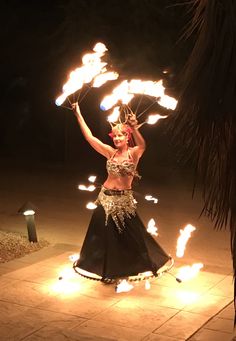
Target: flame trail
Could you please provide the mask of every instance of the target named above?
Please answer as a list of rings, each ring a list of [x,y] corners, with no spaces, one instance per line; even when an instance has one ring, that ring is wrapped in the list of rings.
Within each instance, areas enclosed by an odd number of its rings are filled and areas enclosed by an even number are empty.
[[[115,293],[128,292],[133,289],[133,285],[130,284],[130,282],[129,284],[127,280],[123,279],[124,280],[121,280],[119,284],[118,283],[115,290],[117,292]]]
[[[148,223],[147,232],[148,232],[152,235],[158,236],[157,230],[159,229],[155,226],[155,221],[152,217],[152,219],[150,219]]]
[[[96,181],[96,176],[92,175],[88,177],[88,180],[93,183]]]
[[[191,234],[196,228],[190,224],[187,224],[184,229],[180,229],[180,236],[178,237],[177,244],[176,256],[180,258],[183,257],[185,250],[187,242],[189,239],[191,235]]]
[[[86,208],[92,210],[97,208],[97,205],[95,203],[91,202],[89,202],[88,204],[87,202]]]
[[[147,124],[151,124],[151,125],[155,124],[158,120],[167,118],[169,116],[165,115],[153,114],[151,115],[149,115],[146,121]]]
[[[95,190],[96,188],[96,186],[92,185],[86,186],[82,184],[81,183],[78,187],[79,190],[86,191],[90,191],[91,192]]]
[[[180,268],[178,273],[176,277],[180,279],[182,281],[186,281],[191,279],[195,277],[196,277],[200,270],[201,269],[203,268],[203,264],[201,263],[195,263],[191,266],[185,266]]]
[[[145,198],[147,201],[153,201],[156,205],[158,203],[158,199],[154,197],[151,195],[146,195]]]
[[[94,87],[99,87],[106,83],[107,81],[117,79],[119,75],[117,72],[107,72],[107,64],[100,59],[103,57],[107,50],[106,46],[102,43],[97,43],[92,50],[95,52],[85,54],[82,58],[82,65],[71,72],[70,73],[67,82],[63,86],[62,90],[63,90],[62,94],[57,98],[55,102],[58,106],[62,105],[64,101],[68,98],[68,96],[74,93],[82,88],[84,84],[92,83],[91,86]]]

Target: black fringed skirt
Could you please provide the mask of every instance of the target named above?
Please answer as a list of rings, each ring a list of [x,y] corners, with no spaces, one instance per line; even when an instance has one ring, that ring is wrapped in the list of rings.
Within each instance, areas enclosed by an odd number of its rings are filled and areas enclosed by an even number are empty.
[[[105,212],[103,206],[99,205],[94,211],[84,240],[80,254],[80,259],[74,265],[77,272],[91,279],[115,279],[133,276],[137,276],[141,273],[149,271],[155,276],[160,268],[168,262],[171,258],[147,231],[144,225],[138,215],[125,218],[123,231],[119,232],[115,223],[110,215],[106,226],[105,221]]]

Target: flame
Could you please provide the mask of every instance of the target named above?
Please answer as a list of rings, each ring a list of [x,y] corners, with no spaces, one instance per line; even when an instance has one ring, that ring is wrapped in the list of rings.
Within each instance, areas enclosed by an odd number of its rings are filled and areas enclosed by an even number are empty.
[[[117,87],[113,89],[112,94],[105,96],[100,105],[100,108],[103,110],[107,110],[112,108],[116,103],[120,101],[121,102],[124,104],[128,104],[134,96],[134,95],[129,93],[129,84],[127,80],[122,81]]]
[[[100,105],[102,110],[109,110],[120,101],[124,104],[127,104],[131,101],[135,94],[142,94],[158,98],[158,102],[161,106],[174,110],[176,106],[177,102],[175,98],[165,95],[165,88],[163,85],[163,80],[155,81],[145,81],[133,79],[129,81],[125,80],[119,84],[116,88],[114,88],[111,94],[104,97]],[[160,117],[164,119],[164,116]]]
[[[92,210],[97,208],[97,205],[95,203],[91,202],[89,202],[88,204],[87,202],[86,208]]]
[[[118,78],[118,74],[114,72],[105,72],[107,71],[106,67],[107,63],[101,61],[101,59],[104,55],[107,50],[106,46],[101,43],[97,43],[93,49],[94,52],[83,55],[82,60],[82,65],[71,72],[70,73],[67,82],[63,86],[63,93],[57,98],[55,102],[57,106],[62,105],[66,98],[70,95],[82,88],[84,84],[90,83],[94,80],[93,86],[98,87],[102,85],[109,80]]]
[[[107,49],[105,45],[103,43],[99,42],[94,46],[93,51],[94,51],[98,53],[103,53],[107,51]]]
[[[162,96],[164,95],[164,91],[165,89],[163,85],[163,81],[162,80],[156,81],[149,81],[135,80],[131,80],[129,83],[129,93],[136,94],[143,94],[155,97],[157,98]]]
[[[149,280],[145,280],[145,289],[148,290],[152,287],[151,286]]]
[[[88,177],[88,180],[93,183],[96,181],[96,176],[92,175]]]
[[[116,289],[116,293],[127,292],[128,292],[133,289],[133,285],[130,284],[127,280],[123,279],[124,280],[121,280],[119,284],[117,284],[115,291]]]
[[[118,121],[120,114],[119,107],[114,107],[113,112],[108,116],[107,120],[110,122],[114,122]]]
[[[116,72],[114,72],[110,71],[112,72],[108,72],[101,74],[97,75],[94,79],[92,85],[94,87],[99,87],[106,83],[108,81],[112,80],[116,80],[119,76],[120,75]]]
[[[90,191],[91,192],[95,190],[96,188],[96,186],[92,185],[86,186],[82,184],[81,183],[78,187],[79,190],[86,191]]]
[[[185,226],[183,230],[181,228],[180,231],[180,236],[178,237],[177,244],[176,256],[180,258],[183,257],[187,242],[191,235],[191,234],[196,228],[190,224],[189,224]]]
[[[146,123],[151,124],[151,125],[155,124],[158,120],[167,118],[169,116],[165,115],[153,114],[151,115],[149,115],[146,121]]]
[[[168,109],[175,110],[175,109],[177,105],[177,100],[174,98],[167,95],[164,95],[160,97],[161,98],[157,100],[158,104]]]
[[[148,223],[147,232],[148,232],[152,235],[158,236],[157,229],[157,227],[155,225],[155,221],[152,217],[152,219],[150,219]]]
[[[195,277],[196,277],[200,270],[201,269],[203,268],[203,264],[201,263],[195,263],[191,266],[185,266],[180,268],[178,274],[177,273],[177,278],[178,278],[182,281],[186,281],[191,279]]]
[[[145,198],[147,201],[153,201],[156,205],[158,203],[158,199],[153,197],[152,195],[146,195]]]

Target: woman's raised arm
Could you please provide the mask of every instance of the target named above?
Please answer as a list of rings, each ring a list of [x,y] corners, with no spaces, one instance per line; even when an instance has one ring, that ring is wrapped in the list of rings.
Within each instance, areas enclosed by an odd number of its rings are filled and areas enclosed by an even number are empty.
[[[146,143],[143,137],[138,129],[138,122],[136,118],[136,115],[132,114],[134,115],[130,115],[127,123],[132,129],[132,135],[134,139],[135,145],[134,150],[137,154],[139,158],[141,157],[146,148]]]
[[[106,144],[105,144],[93,135],[90,129],[84,119],[81,113],[78,103],[72,103],[71,106],[79,124],[81,131],[83,135],[88,142],[97,152],[101,154],[107,158],[110,158],[113,153],[114,153],[114,149],[110,146]]]

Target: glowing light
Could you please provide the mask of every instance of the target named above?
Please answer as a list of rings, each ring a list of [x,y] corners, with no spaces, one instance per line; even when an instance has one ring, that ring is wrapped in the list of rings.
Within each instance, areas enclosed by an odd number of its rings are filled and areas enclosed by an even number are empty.
[[[156,205],[158,203],[158,199],[153,197],[152,195],[146,195],[145,198],[147,201],[153,201]]]
[[[196,292],[184,291],[177,291],[176,294],[176,298],[178,298],[183,304],[187,305],[192,304],[198,301],[200,296],[200,293]]]
[[[77,261],[80,257],[80,254],[76,253],[78,254],[73,254],[69,256],[69,260],[73,262]]]
[[[78,187],[79,190],[86,191],[90,191],[91,192],[95,190],[96,188],[96,186],[92,185],[86,186],[82,184],[81,183]]]
[[[153,114],[154,115],[149,115],[146,121],[147,124],[151,124],[151,125],[155,124],[158,120],[167,118],[169,116],[165,115]]]
[[[156,81],[149,81],[135,80],[131,80],[128,85],[129,85],[128,92],[134,94],[143,94],[151,96],[158,98],[164,95],[164,91],[165,89],[163,85],[163,81],[162,80]]]
[[[119,284],[118,283],[115,290],[117,292],[115,293],[128,292],[133,289],[133,285],[130,284],[130,282],[129,284],[127,280],[123,279],[124,280],[121,280]]]
[[[152,235],[158,236],[157,230],[158,230],[156,226],[155,225],[155,221],[152,217],[152,219],[150,219],[148,223],[147,232],[148,232]]]
[[[103,110],[108,110],[110,109],[119,102],[124,104],[128,104],[136,94],[141,94],[151,96],[157,98],[157,102],[162,106],[168,109],[174,110],[177,104],[176,99],[165,94],[165,88],[162,80],[156,81],[145,81],[133,79],[129,81],[125,80],[119,84],[116,88],[114,88],[111,94],[104,97],[99,107]],[[159,118],[164,118],[164,116],[160,116]],[[148,124],[153,124],[152,122]]]
[[[108,116],[107,120],[110,122],[114,122],[118,121],[120,114],[119,107],[115,107],[113,110],[113,112]]]
[[[22,213],[26,216],[30,215],[34,215],[35,213],[35,211],[33,210],[27,210]]]
[[[90,203],[87,203],[86,208],[92,210],[97,208],[97,205],[92,202],[88,202]]]
[[[101,59],[104,55],[107,50],[106,46],[101,43],[97,43],[93,49],[94,53],[88,53],[82,56],[82,65],[71,72],[70,73],[67,81],[62,88],[63,92],[55,101],[56,105],[61,106],[68,96],[74,93],[82,88],[84,84],[90,83],[94,80],[93,86],[99,87],[108,81],[112,79],[116,79],[119,75],[114,72],[107,72],[106,65],[108,64],[104,62],[103,63]]]
[[[180,229],[180,235],[177,240],[177,245],[176,256],[180,258],[183,257],[185,251],[186,245],[188,241],[191,236],[191,234],[196,228],[190,224],[187,224],[184,229]]]
[[[149,280],[145,280],[145,289],[148,290],[149,290],[151,286]]]
[[[94,79],[92,85],[94,87],[99,87],[106,83],[107,81],[116,80],[119,76],[120,75],[116,72],[105,72],[105,73],[97,75]]]
[[[200,270],[201,269],[203,268],[203,264],[201,263],[196,263],[191,266],[185,266],[180,268],[178,273],[176,277],[182,280],[182,281],[186,281],[191,279],[195,277],[196,277]]]
[[[103,43],[99,42],[94,46],[93,51],[94,51],[98,53],[105,53],[103,52],[107,51],[107,49],[105,45]]]
[[[92,175],[88,177],[88,180],[93,183],[96,181],[96,176]]]
[[[113,89],[112,94],[110,95],[105,96],[100,105],[100,108],[103,110],[108,110],[112,108],[117,102],[121,102],[124,104],[128,104],[134,96],[134,95],[129,93],[128,91],[129,87],[128,81],[126,80],[122,81],[117,87]]]
[[[167,95],[164,95],[160,97],[161,98],[157,100],[158,104],[168,109],[175,110],[175,109],[177,105],[177,100],[174,98]]]

